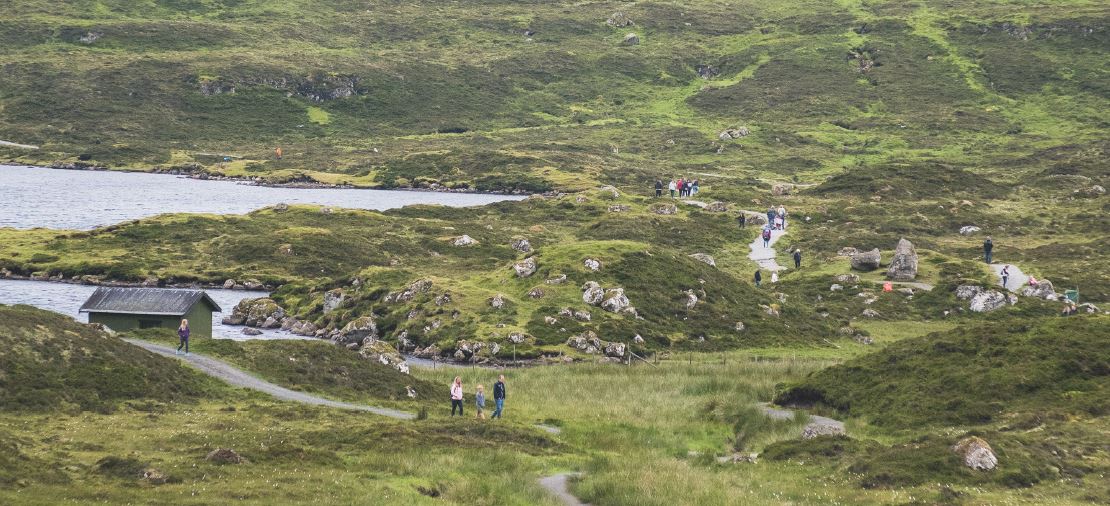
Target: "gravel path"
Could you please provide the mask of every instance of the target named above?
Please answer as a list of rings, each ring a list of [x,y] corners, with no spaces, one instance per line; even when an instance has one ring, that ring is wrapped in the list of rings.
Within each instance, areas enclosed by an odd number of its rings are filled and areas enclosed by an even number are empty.
[[[790,420],[794,418],[796,412],[793,410],[773,407],[768,403],[761,403],[757,405],[762,412],[768,417],[777,420]],[[825,417],[816,415],[809,415],[810,424],[822,425],[836,428],[840,430],[844,430],[844,423],[840,421]]]
[[[17,143],[8,141],[0,140],[0,146],[19,148],[21,149],[38,150],[39,146],[30,145]]]
[[[259,391],[283,400],[350,410],[364,411],[396,419],[409,420],[416,418],[414,414],[392,409],[336,401],[288,389],[257,378],[225,362],[209,357],[195,354],[185,355],[176,355],[175,348],[136,339],[123,339],[127,342],[157,354],[182,360],[204,373],[224,381],[234,386]]]
[[[1019,267],[1013,264],[996,263],[990,265],[991,270],[998,278],[999,285],[1010,291],[1015,292],[1024,287],[1028,284],[1029,276],[1024,273]],[[1006,286],[1002,285],[1001,276],[1002,269],[1008,265],[1009,267],[1009,275]]]
[[[569,492],[568,482],[569,478],[581,476],[579,473],[560,473],[538,479],[539,485],[547,490],[566,506],[588,506],[588,504],[582,502]]]
[[[764,247],[761,232],[749,246],[751,250],[748,258],[755,262],[763,269],[773,271],[780,271],[786,269],[778,264],[776,259],[777,253],[773,246],[780,238],[786,234],[786,230],[772,230],[770,242],[770,247]]]

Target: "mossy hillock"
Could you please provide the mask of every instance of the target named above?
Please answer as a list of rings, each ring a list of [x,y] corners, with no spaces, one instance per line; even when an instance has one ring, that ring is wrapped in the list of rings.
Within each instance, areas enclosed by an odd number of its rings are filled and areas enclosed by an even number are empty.
[[[148,400],[161,402],[194,401],[200,397],[220,396],[220,387],[217,383],[174,361],[144,351],[96,328],[78,323],[62,315],[26,306],[0,306],[0,332],[5,344],[0,351],[0,409],[14,411],[46,411],[60,409],[70,409],[104,411],[114,409],[120,402],[132,400]]]
[[[1066,318],[1045,318],[1028,321],[1001,321],[969,326],[894,343],[884,349],[816,373],[778,395],[776,403],[827,406],[849,416],[862,418],[874,425],[893,429],[937,425],[980,425],[998,422],[1016,414],[1044,412],[1103,418],[1110,413],[1107,391],[1110,386],[1110,349],[1106,346],[1109,336],[1106,316],[1091,315]]]

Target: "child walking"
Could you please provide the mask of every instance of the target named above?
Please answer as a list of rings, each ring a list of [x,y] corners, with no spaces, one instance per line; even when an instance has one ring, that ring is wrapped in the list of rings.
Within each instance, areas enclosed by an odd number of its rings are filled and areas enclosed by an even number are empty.
[[[476,390],[476,397],[475,395],[476,403],[477,419],[485,419],[484,410],[485,404],[484,387],[481,385],[477,385]]]

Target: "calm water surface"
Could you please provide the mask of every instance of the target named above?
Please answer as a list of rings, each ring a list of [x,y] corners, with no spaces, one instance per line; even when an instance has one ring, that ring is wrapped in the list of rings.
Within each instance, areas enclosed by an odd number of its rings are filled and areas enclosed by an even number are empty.
[[[279,203],[309,204],[358,209],[383,210],[417,204],[436,204],[455,207],[475,206],[508,200],[521,200],[522,196],[434,192],[372,190],[362,189],[312,189],[261,187],[229,181],[198,180],[172,175],[97,171],[63,170],[20,166],[0,165],[0,227],[71,229],[85,230],[165,213],[242,214]]]
[[[88,322],[87,314],[78,312],[81,306],[97,287],[93,286],[39,281],[17,280],[0,280],[0,304],[25,304],[70,316],[81,322]],[[246,336],[241,333],[243,327],[221,325],[220,320],[240,301],[245,298],[265,297],[269,293],[261,291],[206,289],[205,291],[226,313],[213,313],[213,337],[237,340],[258,339],[310,339],[279,330],[263,330],[263,334],[258,336]]]

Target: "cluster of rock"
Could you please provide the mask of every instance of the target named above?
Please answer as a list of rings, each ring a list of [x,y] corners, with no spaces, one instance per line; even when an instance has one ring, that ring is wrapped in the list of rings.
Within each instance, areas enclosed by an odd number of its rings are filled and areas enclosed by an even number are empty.
[[[414,299],[417,295],[429,292],[432,287],[431,280],[421,279],[413,282],[400,291],[390,292],[383,298],[383,302],[388,303],[395,303],[408,302]]]
[[[228,278],[222,285],[224,289],[259,291],[268,289],[269,287],[257,279],[237,280]]]
[[[673,215],[677,214],[677,207],[673,204],[656,204],[650,207],[650,211],[655,214],[662,215]]]
[[[618,358],[624,358],[628,347],[623,343],[604,341],[598,338],[597,334],[589,330],[581,334],[570,337],[566,344],[571,347],[588,354],[602,354],[607,357]]]
[[[963,300],[969,300],[969,309],[974,312],[989,312],[1003,307],[1008,303],[1011,305],[1016,304],[1017,300],[1016,296],[1012,294],[1004,294],[996,290],[985,289],[976,285],[959,285],[956,291],[956,298]]]
[[[582,299],[587,304],[600,307],[605,310],[610,312],[638,316],[637,312],[624,292],[623,288],[617,287],[606,289],[602,287],[597,283],[593,281],[588,281],[580,288],[583,290]]]
[[[725,129],[718,134],[718,139],[724,141],[743,138],[750,135],[750,130],[746,127],[740,126],[742,127],[736,127]]]

